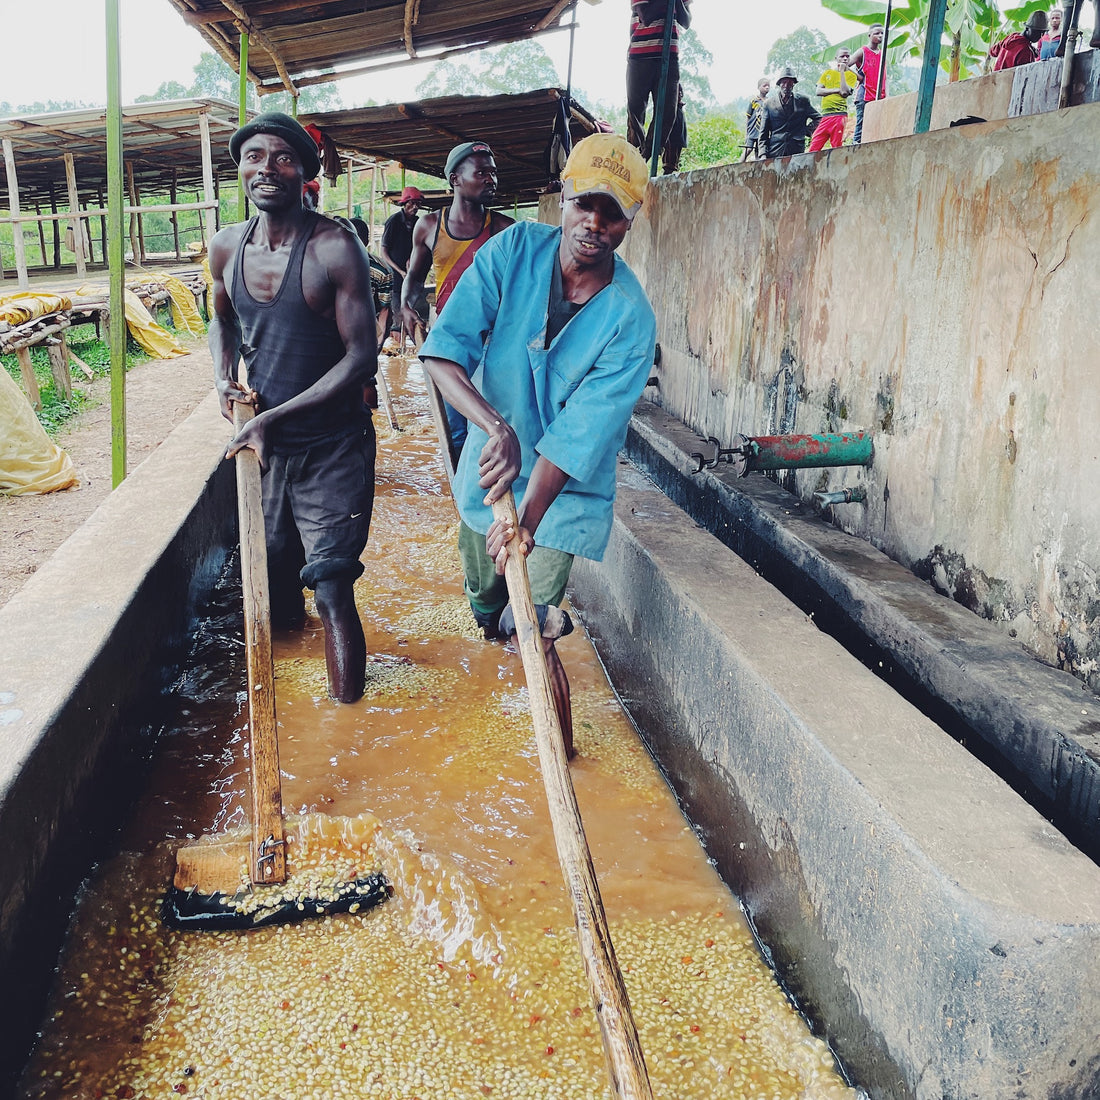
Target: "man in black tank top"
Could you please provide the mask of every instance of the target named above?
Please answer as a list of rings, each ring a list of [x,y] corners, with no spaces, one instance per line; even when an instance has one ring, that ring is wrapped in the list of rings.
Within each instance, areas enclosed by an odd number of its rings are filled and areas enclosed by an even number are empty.
[[[353,702],[364,694],[366,644],[353,593],[354,582],[364,571],[359,559],[367,540],[374,490],[375,439],[370,409],[378,404],[373,390],[377,349],[368,260],[357,239],[342,227],[302,207],[302,186],[321,168],[315,143],[299,122],[281,113],[264,113],[234,133],[229,143],[247,197],[258,212],[249,222],[221,229],[209,245],[214,308],[208,336],[223,413],[231,420],[233,401],[256,405],[257,414],[228,445],[227,459],[248,446],[260,458],[273,625],[300,628],[305,620],[304,586],[312,589],[324,628],[329,693],[338,701]],[[238,379],[241,359],[248,370],[244,384]]]

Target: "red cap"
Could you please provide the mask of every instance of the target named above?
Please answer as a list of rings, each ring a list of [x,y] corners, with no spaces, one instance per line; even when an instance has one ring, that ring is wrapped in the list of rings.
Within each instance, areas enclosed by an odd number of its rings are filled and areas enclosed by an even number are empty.
[[[402,205],[408,202],[413,201],[421,202],[423,199],[423,194],[419,189],[413,186],[406,186],[401,193],[399,197],[393,200],[395,204]]]

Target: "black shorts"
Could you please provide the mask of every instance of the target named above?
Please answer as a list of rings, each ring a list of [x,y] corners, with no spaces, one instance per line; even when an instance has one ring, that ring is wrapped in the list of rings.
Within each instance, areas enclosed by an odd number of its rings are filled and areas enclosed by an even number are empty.
[[[375,438],[373,423],[366,428],[291,455],[273,455],[261,481],[269,564],[300,562],[300,581],[311,590],[321,581],[343,577],[358,578],[365,569],[359,559],[367,543],[374,496]]]

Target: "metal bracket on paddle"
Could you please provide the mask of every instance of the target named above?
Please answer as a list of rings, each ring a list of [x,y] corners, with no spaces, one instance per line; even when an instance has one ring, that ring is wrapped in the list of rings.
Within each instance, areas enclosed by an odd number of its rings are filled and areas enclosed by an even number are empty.
[[[285,848],[286,842],[284,838],[276,839],[272,833],[260,843],[256,858],[256,866],[258,871],[263,870],[265,863],[273,866],[280,849]]]

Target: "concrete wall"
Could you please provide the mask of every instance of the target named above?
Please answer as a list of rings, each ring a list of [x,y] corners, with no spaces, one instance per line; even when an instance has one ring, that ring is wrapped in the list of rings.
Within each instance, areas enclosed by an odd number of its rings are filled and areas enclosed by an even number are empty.
[[[615,524],[604,562],[576,561],[569,590],[605,665],[722,874],[743,901],[783,977],[873,1100],[1096,1100],[1100,1079],[1096,1025],[1100,1004],[1100,870],[962,747],[900,697],[638,472],[621,465]]]
[[[952,122],[968,116],[975,116],[989,121],[1058,110],[1062,65],[1062,58],[1043,61],[952,83],[937,84],[930,123],[931,130],[949,127]],[[918,95],[911,93],[866,104],[863,137],[864,143],[912,134]],[[1079,53],[1075,60],[1070,102],[1075,105],[1100,100],[1100,51],[1088,50]]]
[[[1100,104],[973,126],[851,148],[667,177],[656,183],[622,250],[655,303],[663,355],[656,401],[701,434],[729,443],[734,435],[870,429],[876,437],[871,469],[810,471],[789,477],[789,486],[807,500],[815,490],[865,484],[868,504],[835,507],[840,523],[1017,638],[1042,657],[1100,688],[1100,445],[1100,387],[1096,383],[1092,301],[1100,281],[1100,203],[1095,152],[1100,136]]]
[[[236,517],[233,470],[223,457],[229,431],[213,394],[143,462],[0,611],[0,983],[10,1004],[20,1004],[0,1039],[0,1095],[15,1076],[46,991],[41,974],[51,966],[71,909],[71,896],[133,792],[118,785],[134,773],[133,754],[139,750],[142,725],[180,654],[197,601],[206,596],[235,539]]]

